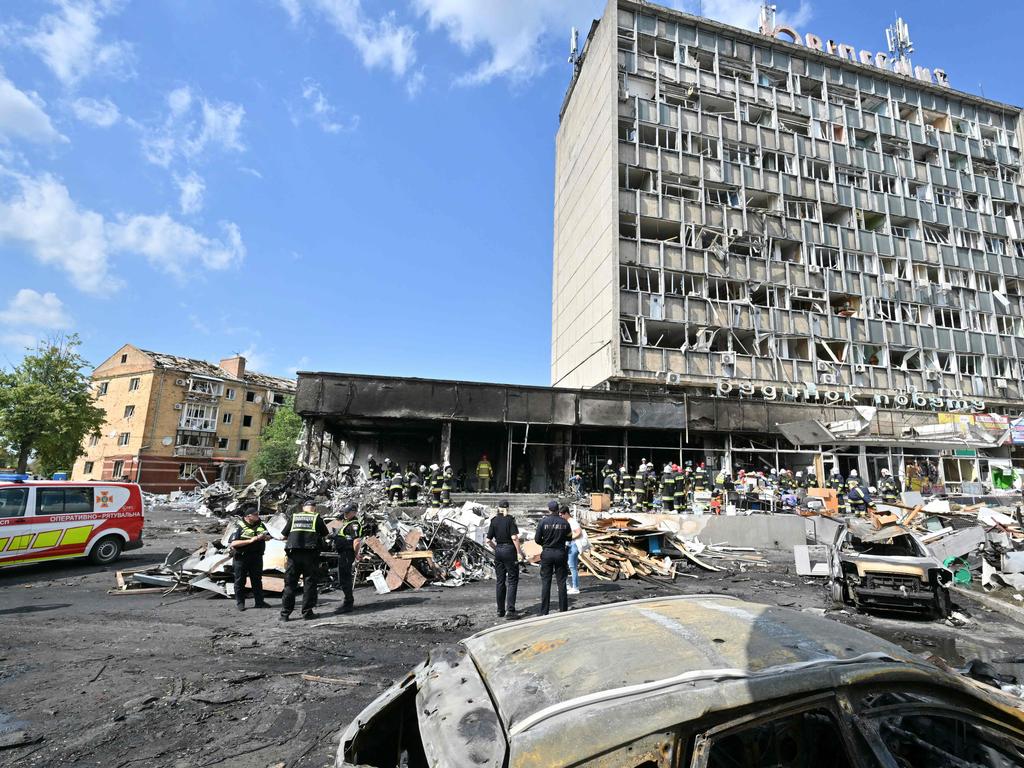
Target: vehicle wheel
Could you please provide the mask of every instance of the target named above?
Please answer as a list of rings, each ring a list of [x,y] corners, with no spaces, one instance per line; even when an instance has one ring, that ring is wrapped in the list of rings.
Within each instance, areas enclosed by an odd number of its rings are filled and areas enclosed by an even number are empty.
[[[946,588],[941,587],[937,587],[936,592],[935,605],[933,609],[933,616],[935,619],[942,620],[946,619],[952,613],[952,604],[949,592]]]
[[[833,580],[830,584],[829,588],[830,596],[833,602],[838,605],[843,605],[849,603],[848,592],[846,584],[838,580]]]
[[[123,547],[123,543],[120,537],[111,535],[103,538],[95,544],[90,554],[90,560],[97,565],[106,565],[114,562],[120,557]]]

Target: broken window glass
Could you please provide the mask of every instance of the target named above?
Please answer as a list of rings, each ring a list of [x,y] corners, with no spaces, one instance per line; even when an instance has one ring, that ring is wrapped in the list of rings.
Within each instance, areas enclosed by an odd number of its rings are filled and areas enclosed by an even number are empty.
[[[924,711],[878,718],[879,734],[898,766],[905,768],[1009,768],[1024,764],[1024,743],[1007,735],[964,718],[949,714]]]
[[[710,768],[760,768],[764,766],[791,766],[795,768],[810,768],[818,766],[829,766],[835,768],[847,768],[852,764],[846,752],[840,727],[831,713],[824,709],[814,709],[742,728],[714,740],[710,748],[707,764]]]

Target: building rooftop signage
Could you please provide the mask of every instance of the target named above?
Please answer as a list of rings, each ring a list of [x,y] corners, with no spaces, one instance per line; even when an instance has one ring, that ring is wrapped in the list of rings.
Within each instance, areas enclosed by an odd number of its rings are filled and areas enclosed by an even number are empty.
[[[849,61],[879,68],[886,71],[913,77],[924,82],[931,83],[944,87],[950,87],[947,73],[941,69],[930,69],[919,66],[913,66],[907,54],[913,50],[905,23],[899,18],[896,27],[888,32],[890,53],[865,50],[857,50],[854,46],[831,39],[824,39],[812,33],[801,34],[794,28],[788,25],[775,23],[775,7],[766,5],[762,10],[759,28],[761,34],[832,55]]]

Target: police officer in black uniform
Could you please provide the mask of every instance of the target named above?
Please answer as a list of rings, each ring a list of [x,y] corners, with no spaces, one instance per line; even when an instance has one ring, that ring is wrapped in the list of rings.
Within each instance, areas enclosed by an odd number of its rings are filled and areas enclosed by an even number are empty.
[[[352,503],[347,505],[341,510],[342,518],[342,527],[338,530],[334,540],[334,545],[338,555],[338,580],[344,595],[344,601],[339,610],[340,614],[352,612],[354,603],[353,592],[354,565],[361,553],[363,533],[361,521],[357,518],[358,506]]]
[[[246,579],[249,579],[256,609],[269,607],[264,598],[262,585],[263,557],[265,549],[265,542],[271,538],[269,532],[261,520],[258,508],[252,504],[242,511],[242,518],[237,524],[228,541],[233,555],[235,605],[240,612],[245,610],[244,592]]]
[[[486,544],[493,548],[495,553],[496,596],[498,617],[506,617],[510,620],[516,618],[516,604],[519,575],[518,561],[523,559],[519,538],[519,529],[514,519],[508,514],[509,502],[503,499],[498,505],[498,514],[490,520],[486,536]]]
[[[537,526],[534,541],[543,547],[541,555],[541,575],[542,585],[540,614],[545,615],[549,613],[552,576],[556,580],[558,592],[559,612],[568,611],[567,583],[568,569],[568,544],[571,538],[571,528],[568,522],[559,515],[559,503],[553,500],[548,502],[548,513]]]
[[[318,572],[320,557],[321,541],[329,532],[323,520],[317,512],[315,501],[309,499],[304,502],[300,510],[293,512],[282,533],[286,538],[285,550],[288,558],[285,575],[285,585],[282,600],[280,617],[282,621],[288,621],[295,605],[295,596],[298,589],[299,576],[303,578],[303,599],[301,609],[303,619],[308,620],[318,618],[314,611],[318,595]]]

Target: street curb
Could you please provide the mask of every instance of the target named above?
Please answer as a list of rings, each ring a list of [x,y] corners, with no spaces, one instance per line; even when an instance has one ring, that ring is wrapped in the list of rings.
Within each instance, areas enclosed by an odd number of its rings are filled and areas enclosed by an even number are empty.
[[[1024,608],[1019,608],[1002,600],[991,597],[986,594],[951,585],[950,590],[967,598],[973,599],[991,609],[1002,614],[1006,617],[1018,622],[1024,625]]]

